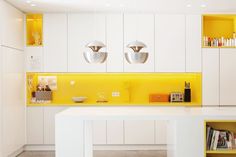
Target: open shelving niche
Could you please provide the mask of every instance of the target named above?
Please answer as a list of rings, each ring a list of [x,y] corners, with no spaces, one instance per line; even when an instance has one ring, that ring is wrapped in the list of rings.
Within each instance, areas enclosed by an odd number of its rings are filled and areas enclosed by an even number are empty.
[[[206,126],[208,125],[215,129],[222,130],[228,130],[233,132],[236,133],[236,120],[208,120],[206,121],[204,126],[205,130],[204,142],[205,141],[204,147],[205,153],[205,157],[235,157],[236,155],[236,149],[222,150],[207,150],[207,140],[206,142],[207,135]]]
[[[207,15],[203,15],[202,20],[202,47],[205,48],[236,48],[236,37],[235,39],[236,33],[236,15],[224,14],[221,15],[217,14],[209,14]],[[232,43],[231,46],[227,45],[222,45],[218,46],[214,45],[208,46],[210,45],[206,45],[206,38],[217,39],[221,39],[219,40],[222,44],[222,39],[232,41],[233,45]]]

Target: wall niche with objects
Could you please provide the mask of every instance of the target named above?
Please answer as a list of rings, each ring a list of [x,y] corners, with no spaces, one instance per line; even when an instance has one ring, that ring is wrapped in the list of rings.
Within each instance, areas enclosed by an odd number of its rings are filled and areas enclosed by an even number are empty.
[[[214,48],[218,47],[227,48],[236,48],[236,15],[219,15],[214,14],[210,15],[203,15],[203,30],[202,34],[203,36],[202,44],[203,46],[202,47]]]
[[[42,33],[43,29],[43,15],[41,14],[27,14],[26,17],[26,37],[27,37],[26,41],[26,45],[29,46],[42,46],[43,44],[43,37]]]

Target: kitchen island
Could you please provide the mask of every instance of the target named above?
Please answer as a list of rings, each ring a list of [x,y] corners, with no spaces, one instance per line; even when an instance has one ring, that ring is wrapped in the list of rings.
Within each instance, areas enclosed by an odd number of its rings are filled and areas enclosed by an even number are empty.
[[[167,153],[168,157],[205,157],[205,121],[236,121],[236,108],[198,108],[176,107],[79,107],[77,108],[70,108],[56,115],[56,157],[93,157],[92,126],[92,121],[97,120],[168,120],[167,147]]]

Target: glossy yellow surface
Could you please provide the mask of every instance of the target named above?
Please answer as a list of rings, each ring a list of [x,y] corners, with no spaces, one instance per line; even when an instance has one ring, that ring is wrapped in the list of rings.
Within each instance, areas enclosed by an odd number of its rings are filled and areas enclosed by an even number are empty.
[[[43,28],[43,15],[41,14],[27,14],[26,17],[26,26],[27,46],[41,46],[42,44],[43,38],[42,34]],[[38,34],[39,36],[39,41],[37,44],[35,41],[35,37],[34,39],[35,34]]]
[[[122,105],[149,105],[153,106],[157,105],[166,106],[201,106],[201,97],[202,93],[201,84],[201,73],[27,73],[27,78],[33,78],[34,89],[38,82],[38,76],[57,76],[57,90],[53,91],[53,99],[52,104],[46,104],[50,106],[57,105],[55,106],[68,105],[86,105],[84,106],[91,105],[113,106]],[[158,93],[165,93],[167,94],[171,92],[184,92],[184,85],[185,81],[189,82],[191,83],[192,97],[192,103],[149,103],[149,94]],[[27,85],[27,102],[29,106],[39,106],[43,104],[30,104],[32,90],[36,90],[28,87]],[[89,98],[83,103],[74,103],[71,98],[75,96],[85,96]],[[101,94],[105,96],[108,101],[107,103],[96,103],[96,102]],[[117,97],[113,97],[111,92],[119,92],[121,96]],[[71,84],[72,81],[75,84]]]
[[[233,36],[233,32],[236,32],[236,15],[203,15],[203,36],[207,36],[213,38],[222,38],[220,37],[228,38],[232,38]]]

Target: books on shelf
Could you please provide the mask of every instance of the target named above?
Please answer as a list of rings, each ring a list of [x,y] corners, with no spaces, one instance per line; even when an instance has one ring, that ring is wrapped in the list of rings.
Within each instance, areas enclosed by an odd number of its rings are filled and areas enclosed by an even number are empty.
[[[206,146],[207,150],[223,150],[236,149],[236,134],[228,130],[221,130],[215,129],[209,126],[207,126],[206,131]]]

